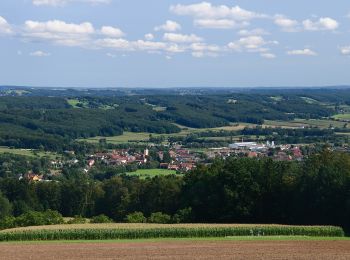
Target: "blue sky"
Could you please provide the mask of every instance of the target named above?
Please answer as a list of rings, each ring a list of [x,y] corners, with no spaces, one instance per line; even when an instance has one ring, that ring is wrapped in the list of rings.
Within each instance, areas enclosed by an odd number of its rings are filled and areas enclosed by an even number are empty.
[[[0,84],[36,86],[75,87],[243,87],[268,86],[303,86],[350,85],[350,2],[346,0],[331,1],[301,0],[186,1],[160,0],[10,0],[1,0],[0,5]]]

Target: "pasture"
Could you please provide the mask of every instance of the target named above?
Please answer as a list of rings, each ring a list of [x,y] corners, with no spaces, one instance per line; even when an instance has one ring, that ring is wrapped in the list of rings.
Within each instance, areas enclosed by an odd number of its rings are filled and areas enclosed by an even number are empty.
[[[164,169],[140,169],[134,172],[129,172],[125,174],[128,176],[134,176],[138,177],[142,179],[148,178],[152,178],[158,176],[163,176],[172,175],[176,174],[176,171]]]
[[[55,158],[57,155],[54,153],[41,151],[37,151],[30,149],[17,149],[4,146],[0,146],[0,154],[8,153],[18,155],[33,157],[43,157],[47,156],[51,158]]]

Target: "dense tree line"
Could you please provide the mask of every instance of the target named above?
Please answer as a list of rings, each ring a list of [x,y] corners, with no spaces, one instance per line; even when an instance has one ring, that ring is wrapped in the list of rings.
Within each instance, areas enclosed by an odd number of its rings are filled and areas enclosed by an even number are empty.
[[[44,211],[49,209],[56,210],[65,216],[73,216],[78,215],[89,217],[104,214],[116,221],[124,221],[127,216],[134,212],[141,212],[147,217],[156,212],[161,212],[173,216],[185,210],[189,221],[198,222],[233,223],[275,223],[317,225],[340,225],[350,231],[350,155],[345,153],[336,153],[325,150],[320,153],[312,156],[304,162],[279,162],[267,159],[230,158],[224,161],[220,159],[209,166],[203,165],[182,177],[178,176],[158,177],[146,180],[121,175],[116,173],[100,181],[93,180],[78,171],[71,170],[65,173],[66,178],[53,182],[43,182],[35,183],[13,178],[1,178],[0,183],[0,211],[18,216],[31,210]]]

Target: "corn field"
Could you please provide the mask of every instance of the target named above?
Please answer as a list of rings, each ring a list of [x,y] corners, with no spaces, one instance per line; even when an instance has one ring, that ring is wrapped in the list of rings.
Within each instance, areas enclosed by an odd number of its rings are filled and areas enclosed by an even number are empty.
[[[184,226],[168,225],[162,226],[154,226],[139,228],[113,228],[109,229],[105,228],[98,228],[58,229],[39,229],[7,230],[0,232],[0,241],[41,241],[64,240],[98,240],[121,239],[176,238],[193,238],[216,237],[243,236],[303,236],[326,237],[340,237],[344,236],[343,228],[331,226],[297,226],[259,225],[226,226],[214,225],[194,226],[188,225]]]

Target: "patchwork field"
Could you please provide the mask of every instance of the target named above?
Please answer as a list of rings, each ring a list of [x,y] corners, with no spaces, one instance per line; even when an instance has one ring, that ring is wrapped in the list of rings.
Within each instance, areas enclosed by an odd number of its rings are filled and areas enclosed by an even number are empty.
[[[306,241],[302,239],[299,241],[261,241],[251,241],[247,240],[237,241],[228,239],[223,241],[190,240],[176,241],[154,241],[124,242],[109,242],[67,243],[63,242],[43,243],[10,243],[0,244],[0,258],[9,260],[16,259],[82,259],[86,260],[93,259],[202,259],[305,259],[315,259],[319,260],[330,259],[350,259],[350,241]]]
[[[124,132],[123,135],[117,136],[107,137],[103,137],[99,136],[90,138],[82,139],[78,139],[81,141],[85,141],[91,143],[98,143],[100,139],[105,138],[107,143],[115,144],[130,143],[144,142],[148,142],[150,137],[150,133],[142,132],[138,133],[132,132]],[[252,124],[241,123],[239,124],[233,124],[229,126],[220,127],[214,128],[199,128],[201,129],[194,128],[190,128],[179,125],[176,125],[181,128],[181,132],[177,133],[169,134],[152,134],[153,137],[158,137],[165,136],[163,137],[178,136],[187,136],[188,134],[209,131],[218,131],[222,130],[229,131],[234,131],[243,129],[248,126],[248,127],[256,126]]]

